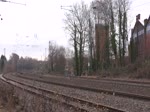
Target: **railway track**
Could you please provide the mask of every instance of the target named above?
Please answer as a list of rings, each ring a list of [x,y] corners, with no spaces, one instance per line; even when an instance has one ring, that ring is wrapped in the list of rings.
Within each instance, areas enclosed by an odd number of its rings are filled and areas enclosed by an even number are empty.
[[[80,76],[82,77],[78,76],[70,76],[71,78],[78,79],[88,80],[99,81],[103,81],[104,82],[105,81],[110,83],[111,82],[123,83],[138,84],[146,85],[150,85],[150,81],[146,80],[148,81],[141,80],[143,81],[135,80],[127,79],[129,80],[125,79],[119,79],[111,78],[113,79],[109,78],[104,78],[96,77],[92,77]],[[33,75],[35,75],[33,73],[19,72],[17,73],[22,74],[28,74],[32,76]],[[51,75],[50,77],[56,77],[64,78],[64,76],[55,76]],[[48,78],[49,78],[49,76],[43,76]],[[38,76],[37,73],[36,76]],[[41,76],[40,74],[39,77]]]
[[[22,82],[16,81],[18,80],[13,80],[10,78],[5,77],[1,76],[0,78],[4,81],[12,85],[20,88],[27,91],[32,93],[33,94],[38,95],[42,97],[47,98],[54,100],[56,100],[62,103],[63,104],[75,109],[78,112],[102,112],[100,111],[105,112],[126,112],[123,110],[117,109],[109,106],[98,104],[100,103],[96,103],[86,100],[85,100],[78,98],[72,97],[68,95],[61,94],[54,91],[49,90],[45,88],[36,87],[34,84],[34,86],[26,83],[26,84]]]
[[[73,88],[84,90],[86,90],[96,92],[101,92],[109,94],[123,97],[127,97],[129,98],[143,100],[150,101],[150,94],[148,94],[144,95],[139,93],[140,94],[133,93],[129,91],[130,92],[122,91],[118,91],[106,89],[97,88],[85,86],[79,85],[75,85],[71,84],[63,83],[56,81],[57,82],[53,81],[49,81],[44,79],[45,78],[39,77],[40,78],[36,77],[37,78],[33,77],[29,77],[24,75],[25,76],[21,75],[17,75],[17,77],[20,77],[25,79],[38,81],[40,82],[52,84],[62,86]],[[145,85],[146,84],[142,85],[140,83],[140,85],[134,82],[133,87],[133,88],[137,86],[137,87],[139,86],[141,88],[145,88],[150,90],[150,85],[147,84]],[[125,85],[128,86],[127,82],[125,81],[126,82]],[[113,84],[114,80],[113,82],[109,82],[112,84]],[[132,87],[133,86],[129,85],[130,86],[131,86],[130,88],[132,89]],[[122,81],[119,81],[119,85],[121,82]],[[129,83],[130,85],[132,83]],[[139,90],[138,90],[139,92],[141,91]],[[64,82],[66,82],[65,80]],[[63,81],[63,78],[62,79]]]

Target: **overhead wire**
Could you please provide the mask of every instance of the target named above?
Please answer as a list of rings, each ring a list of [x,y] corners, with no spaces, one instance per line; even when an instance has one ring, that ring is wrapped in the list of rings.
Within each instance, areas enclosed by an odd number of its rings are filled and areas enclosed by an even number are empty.
[[[137,7],[140,7],[144,5],[150,4],[150,2],[145,2],[147,3],[144,3],[140,5],[135,6],[130,9],[130,11],[136,10]]]
[[[135,6],[134,8],[135,8],[145,5],[149,4],[150,2],[146,2],[146,3],[139,5]]]

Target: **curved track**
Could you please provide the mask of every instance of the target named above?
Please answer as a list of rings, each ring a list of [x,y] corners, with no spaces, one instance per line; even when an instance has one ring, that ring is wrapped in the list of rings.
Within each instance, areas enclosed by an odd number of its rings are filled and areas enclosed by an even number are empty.
[[[2,77],[0,78],[4,81],[10,84],[25,90],[34,94],[39,95],[43,97],[49,98],[55,100],[59,101],[64,104],[74,108],[75,109],[79,112],[92,112],[87,109],[87,107],[90,108],[94,108],[102,110],[105,110],[107,112],[125,112],[124,110],[120,110],[115,108],[104,105],[98,104],[99,103],[94,103],[89,101],[77,98],[76,98],[69,96],[61,94],[58,93],[53,91],[42,88],[41,88],[31,85],[20,82],[16,80],[11,80],[13,79],[4,76],[4,78]],[[28,78],[28,80],[32,80],[30,79]]]
[[[120,82],[122,81],[117,82],[111,81],[112,80],[106,82],[101,80],[100,81],[98,80],[94,80],[94,84],[93,81],[91,84],[83,86],[85,85],[83,85],[84,81],[83,83],[81,79],[82,84],[74,83],[74,82],[69,80],[63,77],[60,78],[61,80],[57,80],[57,78],[53,78],[52,80],[48,80],[50,79],[39,76],[40,77],[36,77],[21,75],[15,75],[18,77],[24,78],[29,80],[33,80],[41,82],[46,83],[62,86],[73,88],[85,90],[96,92],[101,92],[109,94],[113,94],[123,97],[134,98],[132,99],[146,100],[150,101],[150,95],[149,93],[145,94],[144,95],[144,90],[142,91],[141,92],[143,92],[143,93],[137,93],[139,94],[135,93],[134,92],[135,90],[136,91],[140,92],[140,88],[144,88],[148,92],[150,92],[149,89],[150,91],[150,85],[148,84],[141,84],[140,82],[140,84],[136,82],[132,82],[132,84],[130,80],[129,84],[127,81]],[[121,90],[119,91],[120,90],[111,89],[113,90],[109,89],[106,88],[106,89],[96,87],[97,83],[100,83],[102,81],[103,84],[108,83],[113,86],[113,84],[115,84],[114,86],[118,85],[116,86],[119,86],[115,88],[119,88],[120,85]],[[133,91],[132,93],[131,91],[121,91],[126,87],[127,87],[131,90],[133,90]],[[92,80],[86,79],[83,81],[87,80],[86,81],[90,82]],[[60,81],[63,80],[65,81],[62,82]],[[136,88],[136,90],[133,89]],[[70,81],[70,83],[68,82]]]

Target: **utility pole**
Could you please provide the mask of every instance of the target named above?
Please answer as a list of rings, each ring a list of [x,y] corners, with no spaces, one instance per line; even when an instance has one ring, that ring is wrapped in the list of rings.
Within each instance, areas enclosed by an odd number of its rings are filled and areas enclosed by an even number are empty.
[[[46,53],[47,48],[45,48],[45,62],[47,59],[47,51]]]

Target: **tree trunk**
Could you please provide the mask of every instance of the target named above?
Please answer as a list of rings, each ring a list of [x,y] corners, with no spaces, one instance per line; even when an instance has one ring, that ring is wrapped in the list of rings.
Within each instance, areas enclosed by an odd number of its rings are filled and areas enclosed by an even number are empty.
[[[124,12],[123,19],[123,46],[122,59],[123,63],[122,61],[123,66],[125,63],[125,56],[126,50],[126,46],[127,36],[126,38],[127,32],[127,30],[126,23],[127,25],[126,21],[127,23],[126,12]]]
[[[74,44],[75,58],[75,66],[76,76],[79,76],[79,64],[78,53],[77,40],[76,32],[77,34],[76,27],[75,25],[74,38]]]
[[[111,30],[111,45],[113,54],[115,58],[115,68],[117,65],[117,60],[118,62],[117,53],[117,49],[116,36],[116,32],[114,24],[114,14],[112,6],[112,5],[112,0],[110,6],[111,4],[110,9],[111,7],[111,26],[110,24]]]
[[[83,67],[83,43],[82,36],[82,32],[80,32],[80,39],[79,52],[79,66],[80,64],[79,71],[80,71],[79,73],[80,77],[82,75]]]
[[[120,66],[122,66],[122,13],[120,7],[119,8],[119,58]]]

